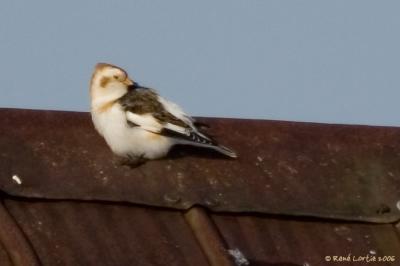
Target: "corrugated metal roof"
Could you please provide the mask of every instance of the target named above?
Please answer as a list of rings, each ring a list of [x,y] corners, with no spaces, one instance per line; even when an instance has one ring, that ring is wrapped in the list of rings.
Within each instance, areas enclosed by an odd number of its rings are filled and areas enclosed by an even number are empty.
[[[253,120],[223,119],[200,119],[212,125],[213,133],[241,154],[239,160],[229,160],[207,151],[195,149],[176,149],[168,159],[150,162],[136,169],[125,168],[117,164],[107,146],[93,129],[88,114],[82,113],[2,109],[0,113],[0,185],[2,202],[0,209],[0,265],[216,265],[220,266],[247,265],[308,265],[343,265],[325,261],[326,256],[370,255],[375,257],[392,256],[396,262],[367,263],[367,265],[397,265],[400,258],[400,239],[394,223],[399,221],[400,177],[400,128],[331,125]],[[344,222],[339,219],[380,222],[393,224],[372,224],[361,222]],[[357,261],[350,261],[345,265],[364,265]],[[298,218],[298,214],[323,218]],[[202,206],[215,211],[226,211],[230,213],[210,212]],[[170,207],[165,209],[151,206]]]
[[[343,263],[331,261],[335,260],[351,258],[345,265],[380,265],[389,266],[398,265],[397,261],[400,256],[400,243],[393,224],[373,224],[335,221],[330,222],[318,220],[297,220],[275,217],[247,215],[219,214],[208,214],[204,209],[198,208],[191,209],[188,213],[141,207],[129,204],[126,205],[96,202],[19,200],[14,198],[7,198],[4,203],[17,225],[12,231],[18,230],[29,239],[28,246],[32,247],[32,251],[24,249],[10,250],[19,254],[17,258],[28,261],[32,258],[28,255],[34,253],[33,258],[38,258],[40,265],[212,265],[224,266],[245,265],[298,265],[339,265]],[[361,263],[357,261],[367,256],[395,261]],[[236,263],[230,253],[239,253],[247,263]],[[16,260],[11,265],[39,265],[32,263],[21,263]],[[0,260],[1,265],[6,265],[7,257],[3,256],[6,260]],[[4,231],[2,219],[0,223]]]
[[[88,114],[84,113],[3,109],[0,112],[0,147],[1,151],[0,172],[0,188],[11,195],[53,199],[75,199],[120,201],[183,209],[198,204],[216,211],[243,212],[254,212],[293,215],[300,215],[377,222],[392,222],[400,219],[400,212],[396,205],[400,199],[400,128],[386,127],[352,126],[236,119],[199,119],[210,124],[214,135],[240,154],[239,160],[230,160],[204,150],[194,149],[177,149],[169,159],[148,162],[135,170],[119,166],[107,146],[94,130]],[[15,175],[22,180],[21,186],[10,178]]]
[[[241,250],[253,265],[266,265],[276,263],[291,263],[295,265],[384,265],[400,265],[400,242],[392,224],[371,224],[334,221],[330,222],[317,220],[299,220],[249,216],[238,216],[214,214],[212,218],[228,244],[228,248]],[[386,258],[390,261],[362,262],[362,257],[366,256],[384,259]],[[350,253],[350,262],[339,262],[339,256],[348,258]]]
[[[24,234],[20,231],[18,226],[14,219],[8,212],[4,206],[2,201],[0,205],[0,265],[26,265],[35,266],[39,265],[39,260],[28,241]],[[3,200],[4,196],[5,195],[1,195]]]
[[[117,204],[78,202],[17,200],[6,199],[4,204],[30,242],[42,265],[52,266],[57,265],[175,265],[208,265],[207,260],[198,244],[190,228],[185,221],[182,213],[173,211],[138,208]]]

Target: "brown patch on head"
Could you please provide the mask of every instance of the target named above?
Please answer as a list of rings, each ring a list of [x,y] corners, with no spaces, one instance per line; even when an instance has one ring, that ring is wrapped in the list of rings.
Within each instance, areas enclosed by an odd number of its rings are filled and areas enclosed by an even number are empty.
[[[99,70],[103,69],[107,67],[117,67],[107,63],[98,63],[97,65],[96,63],[95,70]]]
[[[108,77],[103,77],[100,81],[100,86],[104,88],[105,88],[108,83],[110,82],[110,78]]]
[[[126,75],[127,77],[127,72],[123,69],[115,65],[110,64],[106,63],[98,63],[97,65],[96,63],[95,70],[96,72],[105,68],[115,68],[120,70],[124,72]]]
[[[93,94],[93,90],[92,92],[94,82],[97,77],[101,77],[99,75],[103,76],[102,73],[103,73],[109,69],[117,69],[123,72],[128,79],[128,75],[126,71],[119,67],[111,64],[105,63],[98,63],[96,65],[90,81],[90,92],[92,96]],[[110,82],[111,82],[112,77],[104,77],[100,79],[102,80],[98,80],[96,81],[100,83],[98,85],[104,88]]]

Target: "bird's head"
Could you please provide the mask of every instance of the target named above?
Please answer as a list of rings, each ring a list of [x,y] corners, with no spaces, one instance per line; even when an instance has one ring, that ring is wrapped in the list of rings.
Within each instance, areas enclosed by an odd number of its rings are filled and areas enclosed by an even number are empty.
[[[100,63],[95,66],[94,72],[92,76],[90,87],[92,95],[94,94],[98,94],[102,95],[107,94],[119,92],[126,92],[129,86],[133,85],[134,83],[128,76],[127,72],[121,68],[110,64]]]

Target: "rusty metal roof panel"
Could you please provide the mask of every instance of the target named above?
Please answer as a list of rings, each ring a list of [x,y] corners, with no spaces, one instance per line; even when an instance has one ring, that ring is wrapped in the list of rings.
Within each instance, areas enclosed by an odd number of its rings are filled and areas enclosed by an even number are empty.
[[[378,224],[331,222],[323,222],[315,220],[293,220],[251,216],[213,214],[213,220],[227,243],[228,248],[232,250],[239,250],[247,259],[251,265],[296,265],[300,266],[307,265],[319,266],[332,265],[384,265],[388,266],[399,265],[400,251],[400,241],[392,224]]]
[[[9,257],[8,253],[6,249],[3,245],[4,244],[0,242],[0,261],[2,265],[7,266],[11,266],[13,265]]]
[[[177,148],[168,159],[149,162],[136,169],[122,167],[118,164],[105,143],[94,130],[88,113],[1,109],[0,114],[0,189],[11,195],[37,198],[121,201],[150,205],[186,209],[195,204],[202,205],[216,211],[243,212],[254,212],[293,215],[305,215],[330,218],[379,222],[392,222],[400,219],[400,212],[396,206],[400,199],[400,129],[392,127],[353,126],[238,119],[199,119],[211,125],[210,133],[214,134],[224,144],[239,152],[239,160],[228,160],[206,150]],[[16,183],[12,176],[17,176],[22,183]]]
[[[45,201],[5,199],[5,206],[23,232],[27,237],[41,264],[50,266],[61,265],[160,265],[208,265],[207,259],[203,254],[190,228],[186,223],[181,212],[162,210],[151,208],[142,208],[120,204],[54,201]]]

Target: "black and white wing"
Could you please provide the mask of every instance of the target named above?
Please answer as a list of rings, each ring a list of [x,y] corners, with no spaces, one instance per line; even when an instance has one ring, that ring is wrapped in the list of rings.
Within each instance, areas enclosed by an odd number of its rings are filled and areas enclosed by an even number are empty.
[[[177,143],[194,145],[206,147],[214,149],[230,157],[237,157],[235,153],[229,149],[220,145],[209,136],[199,131],[195,124],[195,120],[185,113],[178,105],[163,98],[157,94],[154,90],[141,87],[134,87],[118,101],[124,109],[128,123],[133,126],[138,126],[147,131],[169,137],[175,139]]]

